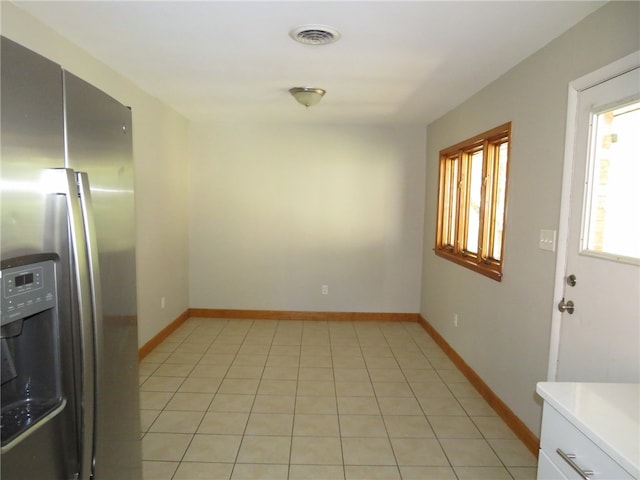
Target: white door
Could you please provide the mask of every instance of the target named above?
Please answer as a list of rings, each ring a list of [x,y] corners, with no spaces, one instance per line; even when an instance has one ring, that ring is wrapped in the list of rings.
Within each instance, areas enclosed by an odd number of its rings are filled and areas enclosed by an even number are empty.
[[[621,382],[640,383],[640,67],[579,92],[577,98],[569,206],[569,218],[564,275],[561,280],[564,284],[563,297],[557,308],[561,311],[557,374],[558,381]]]

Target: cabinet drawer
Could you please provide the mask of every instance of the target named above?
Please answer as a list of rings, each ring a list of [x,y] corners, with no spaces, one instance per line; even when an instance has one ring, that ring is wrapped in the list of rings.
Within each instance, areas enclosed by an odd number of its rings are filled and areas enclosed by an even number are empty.
[[[577,479],[581,478],[568,462],[557,453],[558,448],[567,454],[575,454],[574,462],[583,470],[589,470],[594,473],[588,477],[594,480],[633,480],[632,476],[618,465],[615,461],[590,440],[554,408],[545,403],[543,413],[541,449],[568,479]]]
[[[537,474],[537,480],[567,480],[567,478],[542,450],[539,451]]]

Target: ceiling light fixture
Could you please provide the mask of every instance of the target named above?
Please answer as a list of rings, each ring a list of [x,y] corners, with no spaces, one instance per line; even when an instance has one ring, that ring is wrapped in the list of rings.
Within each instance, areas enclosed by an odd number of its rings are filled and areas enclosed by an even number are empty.
[[[307,107],[317,104],[322,98],[326,92],[325,90],[320,88],[304,87],[294,87],[289,90],[292,96],[301,104]]]

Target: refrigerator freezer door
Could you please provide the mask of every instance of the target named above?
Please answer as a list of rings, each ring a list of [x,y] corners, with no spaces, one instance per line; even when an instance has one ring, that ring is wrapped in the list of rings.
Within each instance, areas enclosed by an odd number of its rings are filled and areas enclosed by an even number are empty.
[[[50,252],[57,254],[60,259],[56,264],[58,317],[59,321],[61,380],[62,394],[66,400],[65,408],[46,424],[2,454],[0,476],[4,480],[71,479],[78,472],[79,452],[77,413],[79,405],[75,397],[78,385],[73,366],[74,348],[78,343],[72,327],[75,314],[71,306],[67,216],[64,196],[48,193],[46,174],[50,169],[64,167],[62,76],[59,66],[5,38],[0,36],[1,106],[0,254],[3,261],[13,257]],[[48,361],[41,355],[44,348],[40,346],[27,356],[35,360]],[[16,376],[21,376],[21,367],[14,363]],[[40,320],[31,317],[26,323]]]
[[[2,259],[29,254],[40,253],[49,250],[45,215],[48,200],[44,194],[42,172],[49,168],[60,168],[64,166],[64,159],[61,70],[59,66],[7,39],[2,36],[1,65],[1,182],[0,197],[2,241],[0,245]]]
[[[69,72],[64,72],[67,139],[67,167],[79,172],[86,172],[90,183],[99,258],[100,280],[102,287],[102,325],[97,325],[97,387],[95,463],[95,479],[137,480],[142,477],[141,466],[138,384],[137,331],[134,188],[131,130],[131,111],[117,101]]]

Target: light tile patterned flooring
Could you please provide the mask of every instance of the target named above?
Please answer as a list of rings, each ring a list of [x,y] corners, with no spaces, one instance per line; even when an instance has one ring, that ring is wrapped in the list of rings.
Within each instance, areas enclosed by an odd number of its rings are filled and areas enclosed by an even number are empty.
[[[144,480],[247,479],[299,480],[454,479],[534,479],[536,460],[417,323],[191,319],[184,323],[140,363]]]

